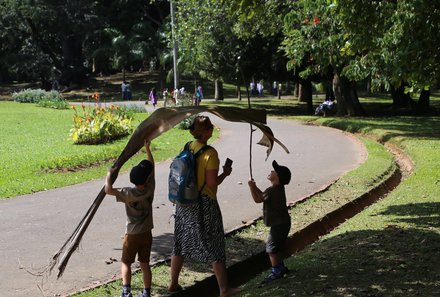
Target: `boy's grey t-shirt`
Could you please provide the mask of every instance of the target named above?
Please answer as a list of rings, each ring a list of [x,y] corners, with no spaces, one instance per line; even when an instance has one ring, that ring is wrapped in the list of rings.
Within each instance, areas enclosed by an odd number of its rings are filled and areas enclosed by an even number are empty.
[[[138,234],[146,232],[153,228],[152,203],[154,198],[155,182],[153,174],[148,179],[146,185],[145,190],[141,191],[134,187],[126,187],[117,189],[116,201],[125,203],[125,208],[127,216],[126,227],[126,234]]]
[[[290,217],[286,203],[285,189],[283,185],[277,185],[267,188],[263,193],[263,216],[264,222],[266,226],[271,226],[290,223]]]

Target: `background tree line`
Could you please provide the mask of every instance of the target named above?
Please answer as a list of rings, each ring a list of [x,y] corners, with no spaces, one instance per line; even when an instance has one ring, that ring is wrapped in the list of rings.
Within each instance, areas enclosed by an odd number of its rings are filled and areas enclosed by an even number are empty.
[[[440,2],[425,0],[304,0],[288,1],[266,0],[176,0],[176,39],[179,45],[179,72],[198,79],[210,79],[216,81],[216,98],[222,99],[221,81],[234,82],[238,87],[247,86],[251,80],[282,81],[294,81],[300,85],[300,97],[308,103],[308,111],[312,112],[312,82],[323,82],[336,96],[338,103],[338,114],[354,116],[365,114],[357,94],[359,82],[367,84],[367,90],[385,90],[391,93],[394,105],[409,107],[418,112],[429,111],[429,97],[431,89],[438,84],[440,56]],[[98,1],[74,0],[67,1],[49,0],[3,0],[0,5],[0,80],[36,80],[47,81],[55,78],[65,85],[83,82],[90,74],[145,68],[152,63],[160,72],[162,81],[171,70],[170,11],[168,1],[128,0]]]

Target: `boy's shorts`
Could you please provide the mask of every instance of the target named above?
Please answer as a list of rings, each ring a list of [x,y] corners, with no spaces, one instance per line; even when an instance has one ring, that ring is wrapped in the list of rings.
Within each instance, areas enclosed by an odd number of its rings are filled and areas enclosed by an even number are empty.
[[[138,261],[142,263],[149,263],[150,259],[150,255],[152,242],[152,235],[151,231],[147,231],[147,232],[139,234],[127,234],[124,236],[123,247],[121,262],[127,264],[131,264],[135,262],[136,253],[138,255]]]
[[[270,229],[269,235],[266,242],[266,252],[269,253],[277,253],[281,251],[289,233],[291,225],[290,222],[288,223],[279,225],[271,226]]]

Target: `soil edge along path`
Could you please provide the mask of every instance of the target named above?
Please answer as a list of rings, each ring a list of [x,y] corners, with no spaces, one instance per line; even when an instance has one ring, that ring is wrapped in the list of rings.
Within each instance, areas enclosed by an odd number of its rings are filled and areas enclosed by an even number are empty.
[[[41,296],[51,296],[73,292],[119,277],[121,244],[125,223],[124,208],[111,197],[105,198],[84,236],[78,252],[73,254],[62,278],[56,281],[54,274],[45,280],[34,276],[26,271],[37,273],[48,264],[53,253],[59,249],[81,219],[103,185],[105,172],[103,178],[80,184],[0,201],[0,222],[2,229],[0,240],[0,259],[2,267],[0,290],[16,297]],[[265,162],[266,148],[253,144],[253,175],[258,184],[265,185],[271,162],[275,159],[281,164],[289,166],[292,172],[292,182],[286,189],[289,203],[300,199],[324,188],[346,172],[355,168],[367,158],[364,148],[356,139],[336,129],[306,125],[294,121],[269,119],[268,124],[278,139],[285,144],[291,153],[287,155],[280,146],[275,145],[269,159]],[[229,231],[261,215],[261,207],[253,202],[249,194],[247,183],[249,176],[249,125],[241,123],[229,123],[209,114],[215,125],[221,129],[221,137],[213,144],[219,152],[222,164],[228,156],[234,161],[232,174],[219,188],[219,201],[224,220],[225,231]],[[171,251],[173,232],[173,222],[169,220],[174,208],[167,198],[167,183],[170,160],[156,164],[156,190],[154,206],[154,220],[152,262],[168,257]],[[128,174],[120,174],[115,184],[117,186],[129,185]],[[259,140],[262,136],[256,132],[253,140]]]

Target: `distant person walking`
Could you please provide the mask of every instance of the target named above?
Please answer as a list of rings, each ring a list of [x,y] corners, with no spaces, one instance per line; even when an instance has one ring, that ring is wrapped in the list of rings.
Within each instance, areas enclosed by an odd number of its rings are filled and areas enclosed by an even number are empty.
[[[152,104],[155,109],[158,99],[157,92],[155,88],[156,87],[153,87],[150,92],[149,95],[149,100]]]
[[[250,95],[251,97],[255,96],[255,83],[256,82],[252,81],[250,83]]]
[[[122,99],[123,101],[127,100],[127,84],[125,80],[124,80],[121,85]]]
[[[127,83],[126,86],[126,100],[132,100],[132,88],[130,83]]]
[[[197,88],[196,93],[196,100],[195,105],[198,106],[199,106],[203,98],[203,91],[202,86],[199,85]]]
[[[288,272],[288,268],[284,264],[283,260],[285,256],[283,253],[283,246],[288,236],[291,225],[291,220],[286,203],[285,186],[290,182],[291,176],[291,172],[287,167],[279,165],[275,160],[272,164],[274,170],[271,171],[267,178],[271,182],[271,186],[267,188],[264,192],[259,189],[253,179],[249,180],[248,184],[254,201],[257,203],[263,203],[263,219],[266,226],[270,227],[269,235],[266,242],[266,251],[269,255],[270,260],[272,267],[270,275],[259,285],[264,285],[272,281],[283,277]]]
[[[257,88],[258,96],[261,97],[263,96],[263,91],[264,87],[262,81],[259,81],[257,84]]]

